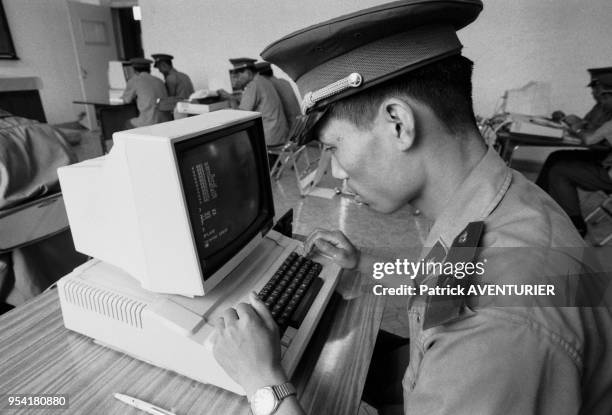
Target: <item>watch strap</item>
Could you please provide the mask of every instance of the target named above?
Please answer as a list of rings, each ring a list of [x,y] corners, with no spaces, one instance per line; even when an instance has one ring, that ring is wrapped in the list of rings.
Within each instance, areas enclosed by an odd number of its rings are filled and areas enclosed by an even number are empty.
[[[278,400],[281,401],[285,398],[292,395],[296,395],[296,390],[294,386],[289,382],[288,382],[278,385],[272,386],[273,391],[275,394]]]

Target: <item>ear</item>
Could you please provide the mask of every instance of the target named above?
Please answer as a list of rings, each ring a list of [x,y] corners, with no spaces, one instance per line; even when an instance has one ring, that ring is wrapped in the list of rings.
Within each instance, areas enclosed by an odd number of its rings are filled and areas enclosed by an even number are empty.
[[[415,144],[415,115],[413,109],[406,101],[395,98],[389,98],[384,100],[380,107],[379,115],[388,136],[392,136],[395,140],[397,146],[400,151],[407,151]]]

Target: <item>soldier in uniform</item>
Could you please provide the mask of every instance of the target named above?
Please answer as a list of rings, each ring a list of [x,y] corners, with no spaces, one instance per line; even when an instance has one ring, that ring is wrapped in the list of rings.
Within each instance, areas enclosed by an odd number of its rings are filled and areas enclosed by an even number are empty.
[[[182,118],[187,116],[176,111],[176,105],[178,101],[187,100],[194,91],[193,83],[187,74],[177,71],[173,66],[172,62],[173,56],[166,54],[155,54],[151,55],[154,60],[154,65],[164,77],[168,97],[160,101],[159,106],[160,110],[172,112],[175,119]]]
[[[173,56],[166,54],[154,54],[150,56],[154,59],[154,65],[164,77],[169,99],[170,98],[175,98],[178,100],[186,100],[195,91],[191,80],[187,74],[177,71],[173,66],[172,62]]]
[[[591,78],[587,87],[591,88],[591,93],[596,103],[592,109],[582,118],[575,115],[566,115],[561,111],[555,111],[552,118],[557,118],[568,124],[571,130],[576,133],[587,131],[593,131],[598,128],[606,122],[612,119],[612,111],[601,104],[601,92],[603,84],[609,83],[610,76],[612,76],[612,67],[607,67],[603,68],[594,68],[588,69]]]
[[[151,60],[143,58],[133,58],[130,62],[134,70],[134,75],[127,81],[126,88],[121,98],[126,103],[132,103],[135,99],[139,113],[139,116],[130,120],[130,128],[145,126],[167,121],[171,120],[171,116],[166,112],[161,111],[156,107],[159,100],[168,97],[164,83],[159,79],[150,74],[150,70]]]
[[[289,129],[291,129],[299,116],[301,115],[300,105],[291,84],[286,79],[280,79],[274,76],[271,66],[268,62],[259,62],[255,64],[256,71],[262,76],[270,80],[274,86],[282,102],[285,114],[287,118]]]
[[[281,147],[286,141],[288,137],[288,127],[287,120],[280,97],[271,81],[257,73],[255,69],[255,60],[250,58],[235,58],[230,60],[236,75],[239,88],[244,88],[239,104],[234,96],[223,90],[218,91],[221,97],[230,100],[232,106],[242,110],[251,111],[256,111],[262,113],[262,118],[266,143],[269,148]]]
[[[549,279],[559,291],[556,300],[569,300],[570,276],[581,276],[586,268],[581,256],[565,248],[574,246],[581,254],[585,244],[566,215],[544,191],[507,166],[494,150],[488,149],[477,128],[471,102],[471,61],[463,56],[456,31],[473,21],[482,9],[481,0],[400,0],[340,17],[296,32],[268,46],[260,55],[279,67],[298,83],[306,112],[300,122],[301,142],[317,138],[332,155],[333,176],[347,180],[349,186],[372,209],[388,214],[410,202],[434,222],[425,244],[422,259],[460,264],[474,261],[485,264],[483,276],[472,282],[453,274],[421,274],[415,280],[415,284],[440,287],[487,283],[496,286],[529,284]],[[411,341],[379,335],[363,398],[377,407],[380,414],[608,414],[612,405],[612,318],[609,307],[538,307],[504,296],[433,296],[426,293],[407,298]],[[254,293],[249,301],[226,311],[217,321],[213,351],[218,362],[245,390],[254,414],[304,414],[281,366],[278,330],[271,314]],[[317,230],[306,239],[305,250],[317,249],[344,267],[372,275],[371,259],[359,251],[342,232]],[[588,288],[596,279],[579,279]],[[381,279],[389,285],[399,278]]]
[[[604,149],[594,149],[590,150],[563,150],[554,152],[548,156],[538,176],[536,183],[556,200],[568,215],[581,235],[587,234],[587,226],[582,216],[577,188],[592,191],[602,190],[608,192],[612,192],[612,179],[608,172],[612,162],[609,151]],[[583,143],[589,146],[603,142],[612,143],[612,68],[589,69],[591,76],[591,81],[588,85],[592,90],[596,104],[586,115],[583,120],[575,116],[567,116],[563,119],[569,124],[573,134],[582,139]]]

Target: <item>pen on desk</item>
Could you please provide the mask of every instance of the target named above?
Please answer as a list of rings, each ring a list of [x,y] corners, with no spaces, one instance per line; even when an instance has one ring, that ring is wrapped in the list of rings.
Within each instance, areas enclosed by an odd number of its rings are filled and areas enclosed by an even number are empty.
[[[115,393],[114,396],[117,399],[129,405],[148,413],[152,415],[175,415],[174,413],[166,410],[144,401],[119,393]]]

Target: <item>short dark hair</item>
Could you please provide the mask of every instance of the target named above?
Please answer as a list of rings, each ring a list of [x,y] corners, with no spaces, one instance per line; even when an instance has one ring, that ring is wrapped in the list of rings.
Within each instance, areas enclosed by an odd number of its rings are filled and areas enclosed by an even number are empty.
[[[326,117],[348,120],[360,128],[370,127],[383,100],[392,96],[399,97],[408,96],[430,107],[439,120],[451,133],[460,134],[475,128],[476,122],[473,110],[472,95],[472,84],[471,80],[473,64],[471,60],[460,55],[454,55],[401,75],[364,91],[331,104]]]
[[[263,76],[269,77],[273,76],[273,72],[272,68],[270,68],[268,69],[259,71],[258,73]]]

